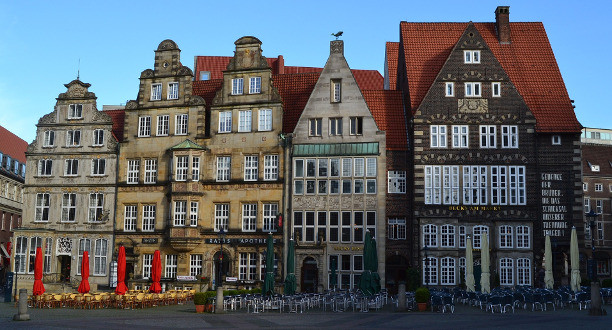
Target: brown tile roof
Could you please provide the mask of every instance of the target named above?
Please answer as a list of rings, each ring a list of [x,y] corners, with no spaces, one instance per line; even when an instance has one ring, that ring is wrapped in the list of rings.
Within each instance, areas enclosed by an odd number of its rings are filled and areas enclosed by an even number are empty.
[[[112,128],[112,132],[117,141],[121,142],[123,138],[124,129],[125,111],[122,109],[115,110],[105,110],[104,113],[108,114],[111,118],[113,123]]]
[[[11,157],[11,158],[19,161],[20,163],[25,164],[26,160],[25,152],[27,151],[28,143],[19,137],[2,126],[0,126],[0,152]]]
[[[387,90],[366,90],[361,92],[380,130],[386,131],[386,144],[387,150],[407,150],[407,140],[406,121],[403,102],[403,95],[401,91]]]
[[[603,176],[612,177],[612,145],[588,145],[582,144],[582,154],[583,176]],[[599,165],[600,169],[600,172],[593,172],[589,165]]]
[[[580,132],[581,126],[576,117],[543,24],[540,22],[510,23],[512,44],[500,44],[497,39],[494,23],[473,23],[514,84],[537,119],[536,129],[541,132]],[[469,23],[418,23],[400,22],[401,41],[406,55],[406,67],[410,100],[412,112],[417,109],[454,46]]]
[[[384,73],[388,75],[385,79],[387,79],[389,83],[389,89],[394,90],[396,89],[398,57],[399,49],[399,42],[387,42],[385,51],[387,56],[385,56],[386,62],[387,72]]]

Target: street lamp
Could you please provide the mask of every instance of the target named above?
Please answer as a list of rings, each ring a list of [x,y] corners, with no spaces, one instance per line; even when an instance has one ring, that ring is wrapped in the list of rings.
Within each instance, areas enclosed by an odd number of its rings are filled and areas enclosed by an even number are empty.
[[[584,215],[589,219],[589,223],[591,236],[591,251],[592,272],[591,281],[591,308],[588,315],[596,316],[605,315],[601,305],[600,285],[597,276],[597,266],[594,253],[595,253],[595,238],[594,240],[595,232],[595,220],[598,215],[592,208],[589,212]]]
[[[221,287],[222,282],[222,278],[223,258],[223,241],[225,236],[225,232],[223,227],[223,225],[218,233],[218,234],[220,241],[220,251],[218,273],[218,277],[217,288]]]
[[[427,251],[428,251],[428,247],[425,243],[425,245],[423,248],[424,255],[425,259],[424,265],[425,279],[425,287],[427,287],[429,283],[429,272],[428,263],[429,263]]]

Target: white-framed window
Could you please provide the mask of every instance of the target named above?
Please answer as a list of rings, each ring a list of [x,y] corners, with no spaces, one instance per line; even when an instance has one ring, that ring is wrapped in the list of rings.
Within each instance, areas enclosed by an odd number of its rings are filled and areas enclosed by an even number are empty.
[[[242,204],[242,232],[253,232],[256,230],[257,216],[257,204]]]
[[[506,166],[490,166],[491,176],[491,204],[496,205],[508,205],[507,196],[508,192],[507,179],[508,179]]]
[[[526,205],[526,189],[525,166],[509,166],[509,199],[510,205]]]
[[[51,176],[52,174],[52,163],[53,163],[52,159],[40,159],[38,163],[38,175],[41,176]]]
[[[263,203],[263,225],[262,232],[276,232],[277,230],[275,224],[276,219],[278,212],[278,203]]]
[[[513,248],[513,227],[508,225],[503,225],[499,227],[499,247],[502,248]]]
[[[155,83],[151,85],[151,101],[161,100],[162,90],[162,84],[160,83]]]
[[[232,131],[232,111],[223,111],[219,112],[219,133],[227,133]]]
[[[469,130],[468,125],[453,125],[452,128],[452,147],[455,148],[468,148],[469,144]]]
[[[249,80],[249,93],[252,94],[256,94],[261,93],[261,77],[257,76],[259,77],[250,77]]]
[[[62,213],[61,222],[74,222],[76,219],[76,193],[64,193],[62,196]]]
[[[377,163],[376,158],[375,158],[369,157],[371,158],[366,158],[366,177],[376,177],[377,171],[376,166],[377,168]]]
[[[475,64],[480,63],[480,50],[464,50],[464,63],[469,64]]]
[[[148,205],[143,205],[142,212],[142,231],[147,232],[151,232],[155,230],[156,209],[156,205],[155,204],[152,204]]]
[[[279,160],[278,155],[265,155],[264,158],[264,180],[269,181],[273,181],[278,179],[278,172]]]
[[[517,261],[517,285],[530,285],[532,284],[531,277],[531,260],[527,258],[518,258]]]
[[[127,177],[127,183],[130,184],[137,184],[139,181],[139,168],[140,160],[128,160]]]
[[[425,166],[425,204],[441,204],[441,166]]]
[[[69,147],[77,147],[81,145],[80,143],[81,139],[81,131],[79,130],[69,130],[65,133],[67,133],[66,138],[66,146]]]
[[[406,171],[388,171],[388,193],[397,193],[406,194]]]
[[[210,71],[200,71],[199,74],[200,79],[198,80],[208,80],[212,79],[210,77]]]
[[[518,148],[519,141],[518,138],[519,133],[518,130],[518,126],[514,125],[503,125],[501,126],[502,148]]]
[[[26,267],[27,261],[26,261],[28,246],[28,241],[27,237],[20,236],[16,237],[15,256],[14,271],[19,274],[26,274]]]
[[[243,93],[243,87],[244,79],[242,78],[236,78],[232,79],[232,95],[242,95]]]
[[[188,166],[189,166],[188,162],[189,158],[188,156],[178,156],[176,157],[175,170],[175,180],[178,181],[186,181],[187,179]]]
[[[177,274],[177,267],[178,255],[166,255],[165,258],[165,273],[164,277],[167,278],[172,278],[172,279],[176,278]]]
[[[161,115],[157,116],[157,131],[156,135],[159,136],[167,136],[169,133],[169,115]]]
[[[132,232],[136,231],[137,211],[137,206],[135,205],[125,205],[124,222],[124,231],[127,232]]]
[[[145,280],[151,277],[152,262],[153,258],[153,254],[143,254],[143,258],[142,265],[143,265],[142,272],[142,276]]]
[[[447,129],[446,125],[431,125],[430,128],[430,147],[435,148],[446,148],[447,146]]]
[[[456,262],[454,258],[450,257],[443,257],[440,261],[440,285],[455,285],[456,279],[456,268],[455,266]]]
[[[49,130],[44,132],[44,138],[43,147],[51,147],[55,146],[55,131],[51,130]]]
[[[156,183],[157,179],[157,159],[145,159],[144,179],[144,183],[147,184],[152,184]]]
[[[552,145],[561,145],[562,143],[561,136],[559,135],[553,135],[552,138]]]
[[[94,262],[94,267],[93,276],[101,276],[106,275],[107,266],[107,262],[108,240],[106,239],[95,239]]]
[[[590,211],[590,198],[586,197],[585,197],[583,201],[584,213],[589,213]]]
[[[170,82],[168,84],[167,99],[171,100],[174,99],[178,99],[179,97],[179,83],[177,82]]]
[[[590,166],[591,171],[595,172],[599,172],[600,170],[600,166],[598,165],[594,165],[594,164]]]
[[[89,203],[88,222],[98,222],[102,221],[103,210],[104,204],[104,195],[101,193],[89,193]]]
[[[427,286],[428,285],[438,285],[438,259],[435,257],[428,257],[423,259],[423,267],[424,265],[423,274],[423,284]]]
[[[500,276],[500,284],[502,285],[509,286],[514,284],[514,270],[513,259],[509,258],[501,258],[499,262]]]
[[[258,130],[261,131],[271,131],[272,129],[272,110],[270,109],[262,109],[258,110]]]
[[[341,88],[341,79],[332,79],[330,83],[331,91],[331,101],[332,103],[336,103],[341,102],[342,93]]]
[[[218,156],[217,159],[217,170],[216,181],[219,182],[226,182],[230,180],[231,156]]]
[[[487,238],[491,237],[489,236],[489,230],[487,226],[478,225],[473,227],[473,248],[476,249],[480,249],[481,247],[482,240],[482,236],[485,232],[487,234]]]
[[[388,229],[387,233],[388,239],[395,240],[406,240],[406,221],[405,219],[393,218],[389,218],[388,221]]]
[[[78,174],[79,160],[77,159],[66,159],[65,162],[64,171],[64,175],[67,176],[77,176]]]
[[[249,156],[245,156],[244,167],[244,180],[247,181],[256,181],[258,178],[258,156],[256,155],[247,155]]]
[[[465,97],[481,97],[481,83],[477,82],[467,82],[465,83],[464,84],[464,91]]]
[[[604,233],[603,222],[599,221],[598,221],[596,225],[597,225],[597,230],[598,234],[597,239],[599,240],[603,240],[604,238]]]
[[[191,201],[190,204],[190,210],[189,215],[190,221],[189,225],[193,227],[196,227],[198,224],[199,207],[199,203],[194,201]]]
[[[200,179],[200,157],[198,157],[192,156],[191,161],[192,165],[191,170],[191,180],[194,181],[199,181]]]
[[[426,247],[436,247],[438,246],[437,235],[437,226],[432,224],[428,224],[423,226],[423,246]]]
[[[79,239],[78,259],[77,266],[77,275],[81,275],[82,263],[82,258],[85,251],[87,251],[90,256],[91,254],[91,240],[86,238],[82,238],[84,239]]]
[[[459,177],[460,177],[459,170],[459,166],[442,166],[442,203],[445,205],[458,205],[460,200],[459,195],[460,188]]]
[[[363,135],[363,117],[350,117],[350,135]]]
[[[342,128],[342,119],[343,118],[340,117],[336,118],[329,118],[329,135],[332,136],[341,136],[343,131]]]
[[[31,237],[30,240],[29,262],[29,266],[28,271],[29,275],[34,273],[35,261],[35,256],[37,248],[41,248],[42,251],[42,238],[40,237]]]
[[[188,132],[188,114],[180,114],[175,116],[175,135],[186,135]]]
[[[49,221],[50,199],[50,193],[36,193],[35,220],[37,222],[45,222]]]
[[[151,116],[140,116],[139,119],[138,133],[138,137],[150,137],[151,135]]]
[[[215,220],[214,231],[217,232],[221,230],[222,229],[227,232],[228,228],[229,218],[229,204],[215,204]]]
[[[251,252],[249,253],[239,253],[239,280],[257,280],[257,253]]]
[[[595,213],[600,214],[604,213],[603,212],[603,200],[599,199],[598,199],[594,201],[596,202],[596,204]]]
[[[441,226],[441,247],[455,247],[455,226],[448,224],[446,224]]]
[[[596,192],[602,192],[603,190],[603,184],[599,183],[595,183],[594,186]]]
[[[357,177],[363,177],[365,172],[365,163],[364,158],[355,158],[354,161],[354,176]]]
[[[45,246],[43,251],[44,257],[43,256],[44,261],[43,268],[43,273],[47,274],[51,273],[51,259],[52,255],[53,239],[49,237],[45,239]]]
[[[466,246],[466,226],[459,226],[458,228],[459,248],[465,248]]]
[[[448,97],[454,97],[454,83],[452,82],[446,82],[445,85],[445,96]]]
[[[105,175],[105,166],[106,162],[104,158],[96,158],[91,160],[91,175],[94,176],[101,176]]]
[[[240,110],[239,113],[239,121],[238,132],[251,132],[252,120],[252,111],[250,110]]]
[[[492,83],[491,84],[491,93],[492,97],[501,97],[501,83],[499,82],[494,82]]]
[[[313,118],[309,119],[309,136],[321,136],[322,132],[322,118]]]
[[[480,125],[479,129],[480,131],[480,148],[496,148],[496,126],[494,125]]]
[[[93,145],[96,146],[102,146],[104,143],[104,130],[102,129],[95,129],[93,132]]]
[[[175,201],[174,204],[174,211],[173,218],[174,220],[173,225],[176,226],[185,226],[185,222],[187,210],[186,209],[187,205],[187,201]]]
[[[82,111],[83,105],[81,104],[70,104],[69,107],[68,119],[78,119],[82,118]]]

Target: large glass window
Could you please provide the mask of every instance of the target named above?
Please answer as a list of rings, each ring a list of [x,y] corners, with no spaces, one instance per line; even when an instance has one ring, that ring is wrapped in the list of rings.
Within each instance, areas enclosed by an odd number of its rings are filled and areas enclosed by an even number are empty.
[[[16,273],[21,274],[26,273],[26,258],[28,247],[28,238],[20,236],[16,238],[15,257],[15,262],[14,269]]]
[[[249,132],[251,131],[252,121],[252,111],[250,110],[242,110],[240,111],[239,112],[239,121],[238,132]]]
[[[231,158],[228,156],[221,156],[217,157],[217,173],[216,180],[219,182],[226,182],[230,180],[230,176]]]
[[[39,222],[42,221],[46,222],[49,221],[50,198],[50,193],[37,193],[36,198],[35,221]]]
[[[83,105],[81,104],[70,104],[69,106],[68,119],[78,119],[82,118],[82,111]]]
[[[167,136],[169,133],[169,115],[161,115],[157,116],[157,136]]]
[[[467,125],[453,125],[452,128],[452,147],[455,148],[468,148],[469,144],[469,130]]]
[[[258,130],[261,131],[271,131],[272,129],[272,110],[270,109],[260,109],[258,112],[259,119],[259,123]]]
[[[239,95],[243,94],[243,90],[244,80],[243,78],[236,78],[232,79],[232,95]]]
[[[428,285],[438,285],[438,259],[434,257],[423,258],[423,265],[424,269],[423,272],[423,284],[427,286]]]
[[[188,131],[188,114],[178,114],[180,115],[176,115],[175,120],[176,118],[175,127],[175,135],[186,135]]]
[[[486,233],[488,238],[491,235],[487,235],[489,234],[488,227],[486,226],[482,226],[478,225],[480,226],[474,226],[473,231],[473,248],[476,249],[480,249],[481,247],[482,239],[482,235]]]
[[[190,219],[190,226],[195,227],[197,226],[198,222],[198,218],[199,212],[198,214],[199,208],[199,203],[194,201],[191,201],[190,204],[190,211],[189,215]]]
[[[177,82],[170,82],[172,83],[168,83],[168,85],[167,98],[170,100],[174,99],[178,99],[179,95],[179,83]]]
[[[455,247],[455,226],[448,224],[441,226],[441,247]]]
[[[132,232],[136,230],[137,212],[137,206],[135,205],[126,205],[125,207],[124,222],[124,231],[128,232]]]
[[[446,148],[447,146],[447,127],[444,125],[431,125],[430,128],[430,147],[435,148]]]
[[[456,280],[455,271],[456,270],[455,263],[455,259],[451,257],[443,257],[440,261],[440,275],[441,285],[455,285]]]
[[[203,256],[200,254],[191,254],[190,257],[190,276],[198,276],[202,274],[202,264]]]
[[[101,158],[95,158],[97,159],[92,159],[91,166],[91,172],[92,176],[101,176],[105,175],[105,163],[106,165],[105,159]]]
[[[156,183],[157,179],[157,159],[146,159],[145,162],[145,173],[144,183],[147,184],[152,184]]]
[[[265,155],[264,158],[264,180],[271,181],[277,180],[278,178],[278,173],[279,159],[278,155]]]
[[[214,231],[218,232],[222,229],[227,232],[228,231],[229,213],[229,204],[215,204],[215,226]]]
[[[518,137],[519,133],[518,132],[518,126],[514,125],[508,126],[510,125],[503,125],[501,126],[502,142],[502,148],[518,148],[518,142],[519,144]]]
[[[517,226],[516,229],[516,237],[517,243],[516,247],[519,248],[525,249],[526,248],[530,248],[530,228],[527,226]]]
[[[221,111],[223,112],[219,112],[219,133],[226,133],[231,132],[232,128],[232,112],[230,111]]]
[[[140,118],[139,116],[138,136],[141,137],[149,137],[151,134],[151,116],[141,116]]]
[[[188,165],[188,156],[177,156],[176,158],[175,171],[175,180],[178,181],[186,181],[187,179]]]
[[[166,255],[165,258],[165,273],[164,277],[173,279],[176,278],[177,274],[177,267],[178,255]]]
[[[74,222],[76,219],[76,193],[64,193],[62,200],[62,215],[61,222]]]
[[[127,183],[130,184],[137,184],[139,180],[139,170],[140,160],[128,160],[127,173]]]
[[[251,232],[256,230],[257,216],[257,204],[242,204],[242,232]]]
[[[81,137],[81,131],[79,130],[70,130],[66,131],[67,135],[66,136],[66,146],[69,147],[77,147],[81,145],[80,143]]]
[[[104,144],[104,130],[102,129],[95,129],[93,132],[93,145],[96,146],[100,146]]]
[[[423,226],[423,246],[426,247],[436,247],[438,246],[437,239],[437,226],[432,224],[428,224]]]
[[[309,120],[309,135],[312,136],[321,136],[322,130],[322,118],[312,118],[310,119]]]
[[[94,263],[94,267],[93,274],[95,276],[101,276],[106,275],[107,263],[107,255],[108,241],[105,239],[95,239]]]
[[[256,181],[258,178],[258,156],[256,155],[248,155],[250,156],[245,156],[244,173],[244,180],[247,181]]]
[[[502,248],[512,248],[513,246],[513,227],[512,227],[508,225],[503,225],[499,227],[499,247]]]
[[[388,234],[388,239],[395,240],[405,240],[406,238],[406,220],[404,219],[395,219],[392,218],[388,219],[388,229],[387,236]]]
[[[276,232],[277,230],[275,224],[276,219],[278,212],[278,203],[263,203],[263,232]]]
[[[78,175],[78,171],[79,161],[78,159],[66,159],[65,161],[64,174],[66,176],[74,176]]]
[[[250,94],[254,94],[261,93],[261,77],[250,77],[249,80],[249,92]]]
[[[52,163],[53,163],[52,159],[43,159],[38,161],[38,175],[41,176],[51,176],[52,174]]]
[[[102,193],[91,193],[89,196],[89,207],[88,222],[100,222],[103,220],[103,216],[104,196]]]
[[[531,260],[527,258],[518,258],[517,261],[517,285],[528,285],[526,286],[532,285],[531,276]]]
[[[151,101],[160,100],[161,100],[162,89],[162,85],[159,83],[155,83],[151,85]]]
[[[142,276],[145,280],[151,277],[152,262],[153,258],[153,254],[143,254],[143,259],[142,266],[143,264],[142,272]]]
[[[175,201],[174,204],[174,216],[173,214],[174,222],[174,226],[185,226],[186,212],[187,202],[185,201]]]
[[[154,231],[155,229],[156,207],[155,203],[154,205],[145,205],[143,206],[142,227],[142,231]]]
[[[79,240],[78,258],[77,269],[77,275],[81,275],[82,263],[82,258],[85,251],[87,251],[89,256],[90,254],[91,256],[91,240],[86,238],[84,238]]]
[[[483,148],[496,148],[496,126],[494,125],[480,125],[480,147]]]
[[[514,284],[514,271],[513,260],[510,258],[501,258],[499,262],[500,272],[500,284],[509,286]]]

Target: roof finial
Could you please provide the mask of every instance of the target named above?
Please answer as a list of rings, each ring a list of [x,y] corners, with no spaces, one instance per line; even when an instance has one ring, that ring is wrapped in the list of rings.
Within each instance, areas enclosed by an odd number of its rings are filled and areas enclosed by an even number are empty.
[[[80,80],[80,59],[79,57],[78,63],[77,76],[77,80]]]
[[[343,32],[344,31],[340,31],[336,33],[332,33],[331,35],[335,37],[336,37],[336,39],[337,41],[339,37],[342,36]]]

